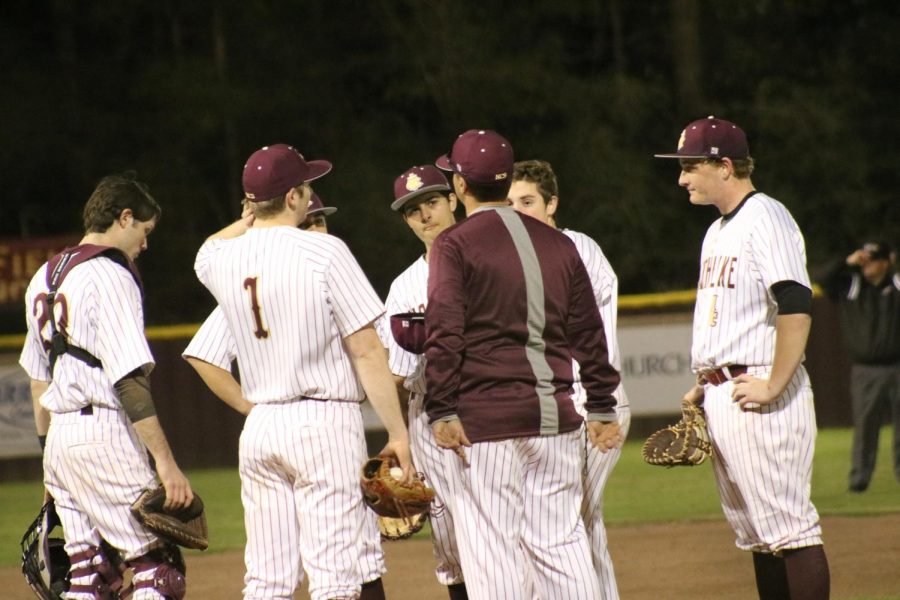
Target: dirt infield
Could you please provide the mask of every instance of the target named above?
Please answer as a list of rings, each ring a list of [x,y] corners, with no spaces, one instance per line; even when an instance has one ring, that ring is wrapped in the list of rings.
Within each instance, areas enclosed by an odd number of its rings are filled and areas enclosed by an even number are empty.
[[[720,600],[756,598],[750,556],[734,548],[732,534],[724,521],[660,524],[633,526],[614,526],[609,528],[610,549],[614,559],[621,596],[624,600],[714,598]],[[900,599],[900,514],[872,517],[833,517],[822,519],[832,576],[832,598],[837,599],[869,597]],[[385,544],[389,571],[385,578],[387,597],[397,599],[446,600],[446,591],[435,582],[429,542],[421,539]],[[243,571],[242,554],[238,551],[208,555],[192,552],[188,558],[188,599],[240,599]],[[2,597],[9,600],[29,600],[34,598],[16,567],[2,567],[0,571]],[[309,598],[301,590],[295,598]]]

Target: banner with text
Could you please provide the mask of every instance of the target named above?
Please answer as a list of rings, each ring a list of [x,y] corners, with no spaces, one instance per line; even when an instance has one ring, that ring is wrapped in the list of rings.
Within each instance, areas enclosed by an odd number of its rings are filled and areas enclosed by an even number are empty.
[[[76,235],[49,238],[33,239],[0,239],[0,310],[21,310],[25,291],[33,275],[44,262],[67,247],[76,244],[80,238]]]
[[[18,354],[0,354],[0,458],[7,458],[37,456],[41,454],[36,435],[30,391],[30,382],[26,372],[17,364]]]

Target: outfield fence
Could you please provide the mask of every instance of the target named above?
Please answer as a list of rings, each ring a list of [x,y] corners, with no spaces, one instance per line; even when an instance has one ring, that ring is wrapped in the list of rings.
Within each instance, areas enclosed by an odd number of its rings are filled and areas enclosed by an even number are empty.
[[[642,436],[670,421],[678,411],[681,396],[691,384],[690,361],[691,314],[695,293],[691,290],[621,297],[618,333],[622,358],[622,376],[631,403],[633,419],[630,437]],[[147,334],[157,364],[151,377],[158,414],[179,463],[185,468],[197,468],[236,465],[238,439],[244,419],[213,396],[180,355],[200,324],[179,325],[148,327]],[[38,445],[35,438],[28,379],[17,363],[23,335],[0,335],[0,481],[39,477],[41,470]],[[847,427],[851,422],[849,399],[849,361],[843,348],[835,305],[817,294],[813,302],[813,323],[805,361],[814,388],[819,427]],[[383,431],[368,404],[363,404],[370,447],[377,450],[384,439]]]

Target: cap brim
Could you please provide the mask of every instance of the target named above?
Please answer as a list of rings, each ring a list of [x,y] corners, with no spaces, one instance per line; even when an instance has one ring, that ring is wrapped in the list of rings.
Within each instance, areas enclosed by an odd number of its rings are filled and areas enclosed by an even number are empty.
[[[435,184],[430,186],[426,186],[411,192],[395,200],[391,205],[391,210],[398,211],[408,202],[417,197],[430,192],[450,192],[450,187],[442,184]]]
[[[309,175],[303,180],[306,182],[312,181],[321,177],[328,173],[332,170],[332,162],[325,160],[314,160],[306,162],[309,168]]]
[[[452,172],[454,170],[450,162],[449,155],[445,154],[438,158],[435,162],[435,166],[443,170]]]
[[[327,216],[335,213],[338,209],[335,207],[324,207],[317,209],[311,210],[307,212],[307,215],[319,215]]]
[[[692,155],[673,153],[666,153],[664,154],[654,154],[654,157],[659,158],[667,158],[690,159],[705,159],[710,157],[703,155]]]

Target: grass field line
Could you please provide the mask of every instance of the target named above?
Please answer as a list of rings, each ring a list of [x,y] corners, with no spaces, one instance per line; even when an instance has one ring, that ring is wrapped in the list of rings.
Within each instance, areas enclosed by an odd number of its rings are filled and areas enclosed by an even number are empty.
[[[606,523],[612,527],[671,522],[709,521],[723,519],[711,466],[707,463],[698,467],[667,469],[646,465],[640,456],[641,440],[627,442],[605,489],[604,507]],[[893,476],[890,445],[891,433],[887,428],[881,431],[878,466],[869,490],[862,494],[850,494],[846,489],[851,433],[850,429],[828,429],[820,431],[817,441],[812,488],[814,503],[822,516],[867,517],[900,512],[900,486]],[[188,476],[194,489],[202,496],[206,507],[210,533],[210,550],[215,552],[242,548],[244,544],[243,513],[240,498],[240,482],[236,468],[188,471]],[[19,540],[39,510],[43,492],[41,481],[0,482],[0,542],[0,565],[18,564],[20,560]]]

